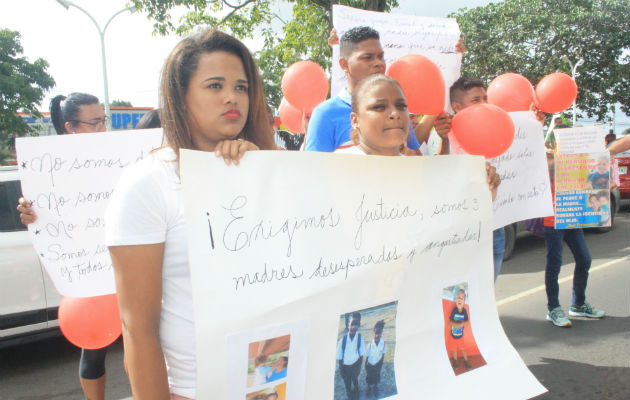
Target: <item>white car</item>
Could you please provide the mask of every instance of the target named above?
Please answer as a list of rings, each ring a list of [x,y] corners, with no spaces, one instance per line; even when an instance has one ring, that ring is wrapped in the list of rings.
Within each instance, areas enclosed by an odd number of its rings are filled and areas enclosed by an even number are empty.
[[[47,273],[41,265],[25,226],[21,224],[16,208],[18,199],[21,195],[21,188],[17,166],[0,167],[0,348],[6,347],[52,336],[59,335],[57,316],[58,308],[62,296],[56,290]]]

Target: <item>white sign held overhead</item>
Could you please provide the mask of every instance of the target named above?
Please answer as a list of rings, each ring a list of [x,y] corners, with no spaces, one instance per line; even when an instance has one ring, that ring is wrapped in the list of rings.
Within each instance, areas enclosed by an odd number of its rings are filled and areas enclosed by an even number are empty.
[[[358,26],[370,26],[379,32],[381,45],[385,53],[385,59],[387,68],[400,57],[410,54],[420,54],[427,57],[439,67],[444,78],[446,91],[445,96],[445,109],[449,109],[450,105],[448,90],[453,83],[459,78],[461,67],[461,53],[456,52],[455,48],[460,36],[460,31],[455,19],[447,18],[436,18],[390,13],[385,13],[361,10],[341,5],[333,5],[333,23],[339,38],[349,29]],[[347,86],[345,74],[339,65],[339,46],[335,45],[333,49],[333,55],[331,73],[331,96],[336,96],[341,90]]]

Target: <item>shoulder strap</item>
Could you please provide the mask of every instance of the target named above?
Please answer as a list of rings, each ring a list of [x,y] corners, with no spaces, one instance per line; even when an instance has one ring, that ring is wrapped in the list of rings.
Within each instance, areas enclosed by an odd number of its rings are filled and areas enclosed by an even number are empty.
[[[358,337],[357,344],[357,354],[360,354],[360,349],[361,339],[362,341],[360,333],[357,333]]]
[[[342,339],[342,357],[346,356],[345,355],[345,351],[347,339],[348,334],[345,334]]]

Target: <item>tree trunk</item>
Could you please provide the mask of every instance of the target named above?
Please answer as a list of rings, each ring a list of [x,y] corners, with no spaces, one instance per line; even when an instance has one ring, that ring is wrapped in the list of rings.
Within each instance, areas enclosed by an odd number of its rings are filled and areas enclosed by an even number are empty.
[[[378,11],[383,12],[385,9],[386,4],[386,0],[366,0],[365,7],[366,10]]]

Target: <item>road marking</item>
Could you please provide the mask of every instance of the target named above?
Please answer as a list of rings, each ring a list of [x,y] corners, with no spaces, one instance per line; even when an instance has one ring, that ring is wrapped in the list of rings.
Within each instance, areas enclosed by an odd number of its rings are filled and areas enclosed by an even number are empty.
[[[545,290],[545,284],[541,285],[506,298],[496,302],[497,307],[510,303],[533,294]],[[620,262],[630,260],[630,257],[626,256],[624,257],[612,260],[592,268],[588,271],[591,273],[607,268]],[[567,276],[558,280],[559,285],[573,279],[573,275],[571,274]]]

